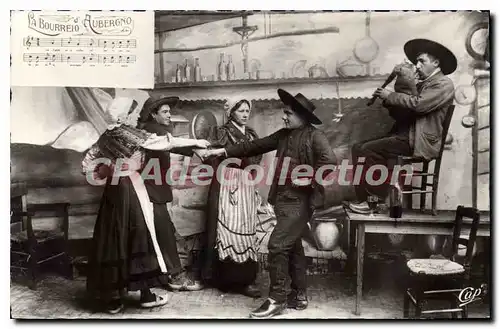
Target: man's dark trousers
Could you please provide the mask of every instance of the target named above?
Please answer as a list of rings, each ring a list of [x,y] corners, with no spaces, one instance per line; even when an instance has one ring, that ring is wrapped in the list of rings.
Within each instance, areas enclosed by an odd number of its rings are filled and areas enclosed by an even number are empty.
[[[373,186],[367,183],[364,174],[362,176],[360,184],[355,186],[358,201],[366,201],[368,195],[375,195],[382,199],[387,197],[393,168],[396,163],[398,156],[411,156],[413,151],[410,147],[408,133],[405,132],[382,138],[362,143],[356,144],[352,147],[352,161],[355,169],[360,157],[365,157],[365,161],[363,165],[363,173],[365,173],[372,165],[383,165],[390,170],[387,182],[381,185]]]
[[[306,292],[306,260],[302,243],[302,237],[312,212],[309,201],[309,193],[299,192],[290,188],[283,188],[278,191],[274,209],[277,219],[277,223],[270,237],[268,244],[268,248],[269,252],[268,257],[270,280],[270,286],[269,297],[280,303],[285,302],[287,295],[285,284],[288,278],[291,278],[291,290]]]

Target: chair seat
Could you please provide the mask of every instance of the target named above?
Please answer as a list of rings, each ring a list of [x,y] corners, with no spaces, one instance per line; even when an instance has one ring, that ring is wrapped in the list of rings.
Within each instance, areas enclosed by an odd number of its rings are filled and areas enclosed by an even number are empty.
[[[462,265],[452,261],[448,259],[412,259],[407,262],[407,266],[411,272],[416,274],[433,275],[448,275],[459,274],[464,273],[465,269]]]
[[[39,242],[43,242],[45,241],[57,239],[64,238],[64,232],[62,232],[58,230],[34,230],[33,232],[35,239]],[[11,234],[11,240],[16,242],[20,242],[27,241],[28,237],[27,230],[26,230]]]

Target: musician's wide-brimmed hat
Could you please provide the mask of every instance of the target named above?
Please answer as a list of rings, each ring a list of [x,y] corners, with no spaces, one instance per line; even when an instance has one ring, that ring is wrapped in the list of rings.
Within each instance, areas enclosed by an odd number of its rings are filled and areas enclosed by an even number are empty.
[[[407,42],[404,46],[404,50],[406,55],[411,62],[416,65],[418,55],[422,53],[427,53],[439,59],[441,71],[446,75],[453,73],[457,67],[457,59],[453,53],[446,47],[441,44],[431,40],[425,39],[414,39]]]
[[[316,107],[310,100],[306,98],[303,94],[299,93],[294,96],[282,89],[278,89],[278,94],[282,102],[286,105],[291,106],[292,110],[293,110],[302,117],[309,121],[310,123],[315,124],[322,124],[322,122],[313,112],[315,111]]]
[[[152,111],[166,104],[173,108],[177,105],[179,101],[179,97],[175,96],[164,97],[156,96],[151,96],[144,104],[140,114],[140,122],[144,122],[148,120]]]

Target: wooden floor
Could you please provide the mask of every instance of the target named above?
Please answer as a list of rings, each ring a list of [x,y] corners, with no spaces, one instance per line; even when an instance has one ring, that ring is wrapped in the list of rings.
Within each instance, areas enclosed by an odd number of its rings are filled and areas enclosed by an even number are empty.
[[[85,297],[85,278],[81,277],[73,281],[67,280],[57,277],[48,277],[42,281],[37,291],[33,291],[20,284],[11,284],[11,317],[17,319],[49,319],[60,318],[83,319],[108,318],[117,319],[134,318],[138,319],[211,318],[226,318],[247,319],[250,311],[260,306],[267,294],[269,279],[265,271],[259,275],[258,282],[264,297],[259,299],[254,299],[231,293],[222,293],[215,289],[210,288],[194,292],[169,293],[169,303],[163,307],[151,310],[137,308],[138,293],[133,292],[128,295],[125,311],[114,316],[98,312]],[[399,272],[395,264],[383,264],[379,266],[372,262],[367,262],[372,274],[368,279],[364,288],[365,294],[362,302],[363,312],[360,316],[353,315],[354,301],[352,279],[340,271],[321,276],[317,275],[308,276],[308,287],[309,307],[302,311],[288,309],[276,319],[316,318],[325,319],[402,319],[403,296],[401,292],[401,283],[405,283],[399,277]],[[491,312],[488,303],[481,302],[470,306],[469,318],[489,319]],[[164,289],[154,288],[156,293],[167,293]]]

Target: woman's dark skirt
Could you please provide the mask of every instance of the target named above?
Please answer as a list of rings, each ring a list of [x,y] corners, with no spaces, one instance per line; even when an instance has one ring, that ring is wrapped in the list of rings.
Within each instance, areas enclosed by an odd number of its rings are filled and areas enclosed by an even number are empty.
[[[117,297],[125,290],[134,291],[163,285],[167,283],[167,276],[161,272],[137,195],[129,178],[121,177],[117,185],[107,184],[103,194],[94,230],[92,248],[89,257],[89,271],[87,279],[87,290],[94,297],[110,298]]]
[[[237,263],[228,258],[224,260],[218,259],[214,260],[214,270],[213,285],[222,290],[238,290],[254,283],[256,279],[258,271],[258,262],[249,259],[243,263]],[[217,252],[215,252],[216,256]]]

